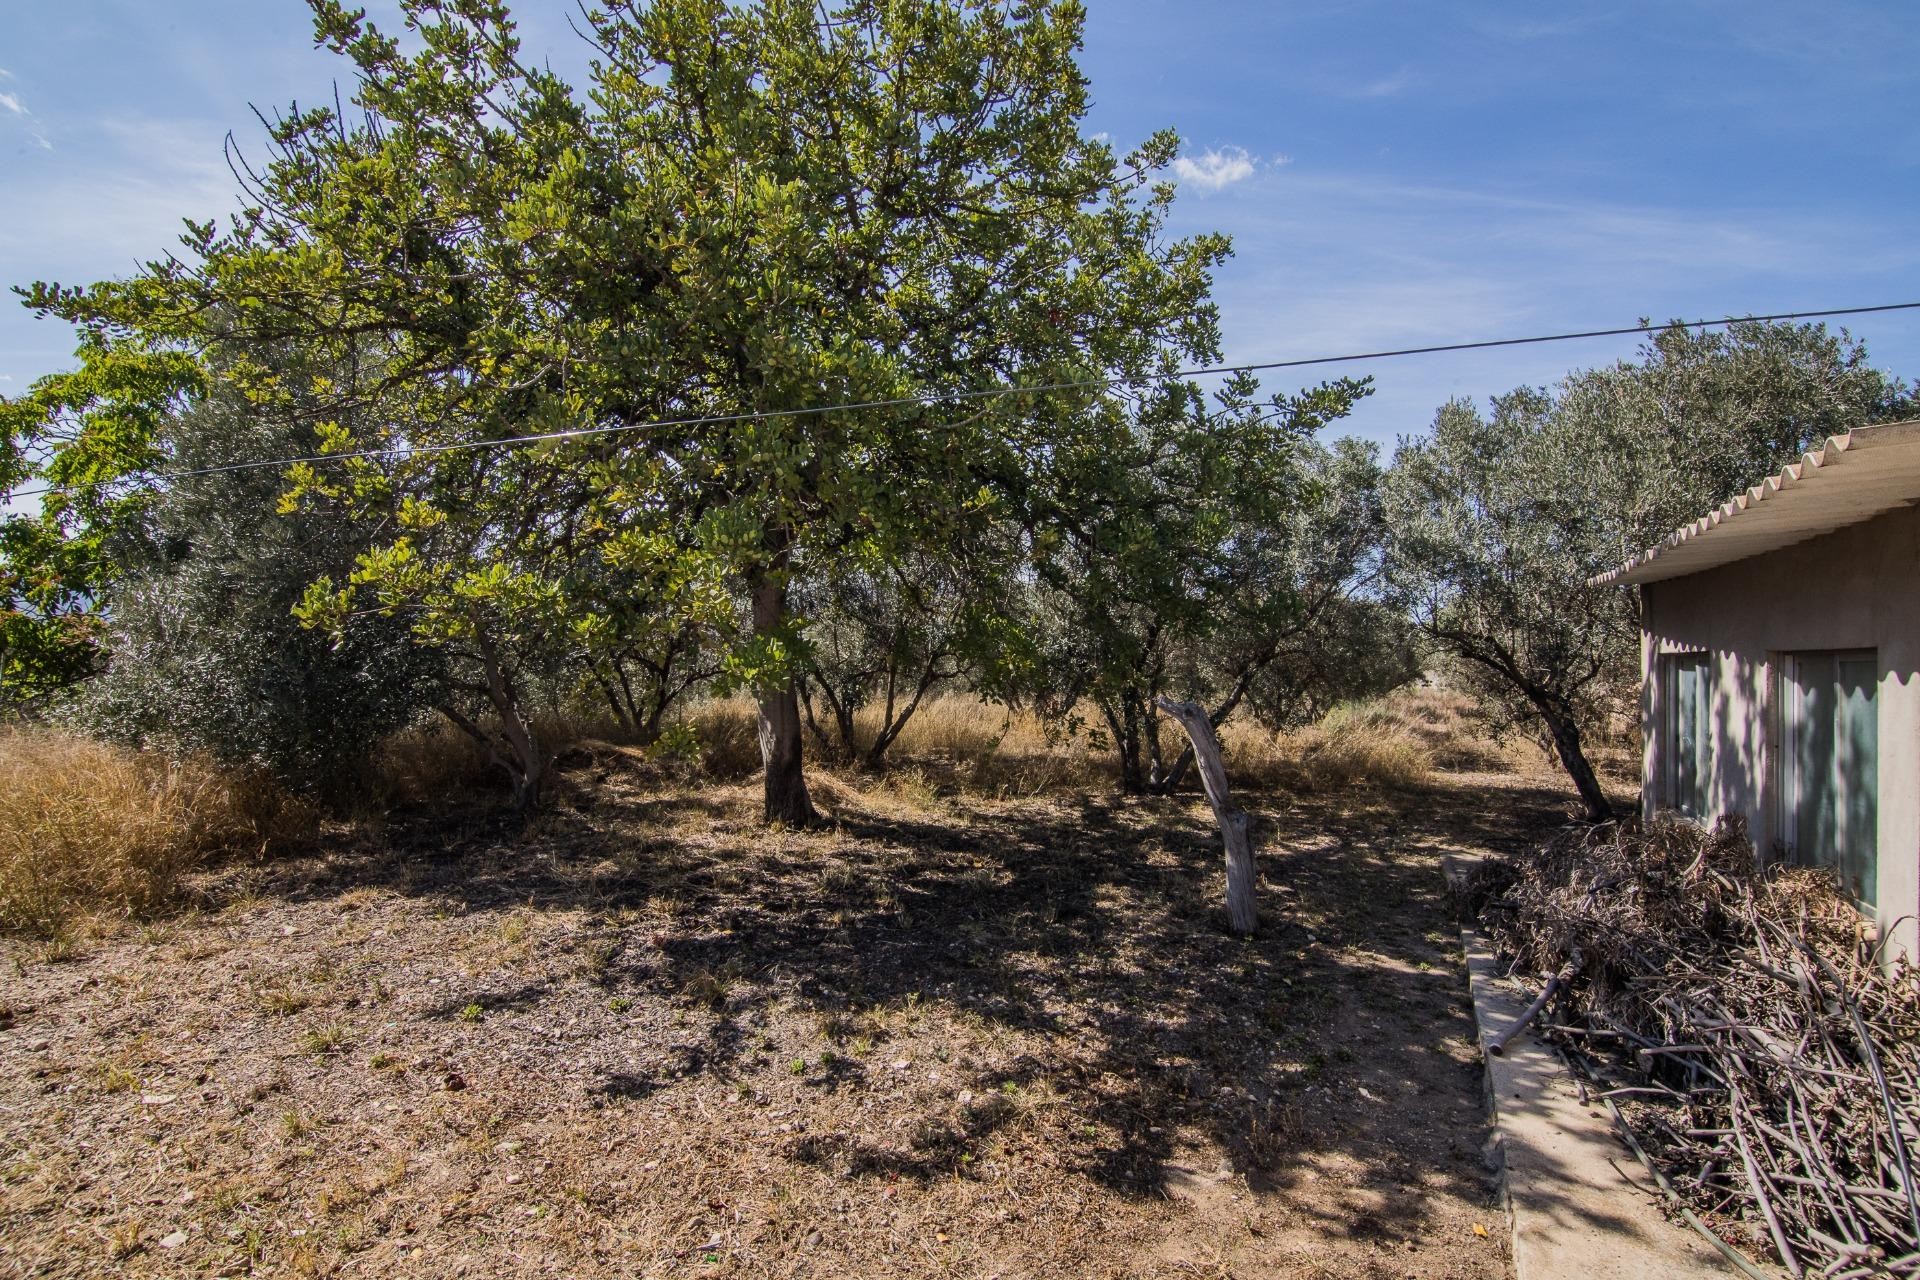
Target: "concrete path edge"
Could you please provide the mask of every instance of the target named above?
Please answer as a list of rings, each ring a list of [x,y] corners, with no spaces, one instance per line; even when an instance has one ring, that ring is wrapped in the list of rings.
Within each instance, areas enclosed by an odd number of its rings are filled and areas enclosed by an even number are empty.
[[[1658,1192],[1601,1107],[1582,1103],[1566,1067],[1552,1047],[1528,1032],[1509,1043],[1504,1056],[1485,1055],[1493,1149],[1511,1232],[1511,1255],[1516,1280],[1658,1280],[1739,1275],[1706,1240],[1663,1216]],[[1505,980],[1488,942],[1472,927],[1461,930],[1480,1045],[1497,1036],[1525,1011],[1530,997]],[[1450,881],[1464,866],[1450,860],[1447,870]]]

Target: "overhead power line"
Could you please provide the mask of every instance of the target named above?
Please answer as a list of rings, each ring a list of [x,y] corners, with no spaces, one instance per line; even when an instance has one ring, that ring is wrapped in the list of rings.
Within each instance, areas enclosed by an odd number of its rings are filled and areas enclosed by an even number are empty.
[[[796,418],[831,413],[968,402],[997,397],[1156,384],[1201,377],[1272,371],[1422,355],[1469,351],[1658,332],[1669,328],[1708,329],[1738,324],[1817,319],[1920,309],[1920,301],[1596,329],[1512,338],[1478,340],[1328,356],[1199,367],[1146,376],[1070,380],[1030,385],[1009,384],[984,388],[793,408],[663,419],[433,445],[398,445],[334,453],[256,460],[150,474],[150,480],[175,480],[239,471],[386,457],[416,457],[596,437],[622,433]],[[7,497],[18,498],[72,492],[116,481],[15,490]]]

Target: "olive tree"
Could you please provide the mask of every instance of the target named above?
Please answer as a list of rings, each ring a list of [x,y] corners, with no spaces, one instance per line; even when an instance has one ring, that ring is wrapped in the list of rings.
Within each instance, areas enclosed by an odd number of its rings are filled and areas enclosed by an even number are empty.
[[[1648,338],[1637,359],[1571,375],[1552,390],[1522,389],[1493,399],[1489,414],[1461,400],[1443,406],[1427,436],[1402,440],[1386,483],[1390,573],[1397,595],[1431,641],[1458,663],[1487,707],[1508,722],[1540,727],[1594,821],[1609,817],[1613,808],[1586,755],[1586,739],[1601,714],[1635,685],[1638,674],[1637,598],[1590,581],[1791,460],[1821,437],[1912,411],[1905,385],[1870,366],[1862,344],[1822,326],[1745,322],[1722,333],[1697,333],[1675,325]]]
[[[1057,717],[1084,699],[1095,707],[1119,762],[1121,787],[1128,792],[1167,791],[1178,783],[1191,763],[1190,752],[1164,753],[1154,701],[1162,694],[1202,699],[1215,728],[1238,708],[1254,681],[1314,613],[1349,588],[1377,538],[1369,527],[1371,504],[1350,487],[1371,485],[1372,464],[1363,451],[1317,449],[1311,437],[1369,390],[1363,382],[1343,381],[1262,401],[1253,380],[1242,375],[1209,398],[1193,383],[1170,382],[1131,402],[1115,401],[1092,429],[1061,436],[1053,456],[1049,491],[1058,503],[1054,525],[1034,540],[1036,645],[1032,697]]]
[[[1025,652],[1025,634],[1007,606],[1014,593],[1012,554],[1018,544],[1002,526],[972,547],[909,555],[896,561],[843,565],[835,571],[806,574],[797,585],[792,602],[806,621],[806,648],[797,688],[807,729],[825,755],[875,770],[930,694],[963,684],[976,691],[997,688],[1017,669]],[[878,713],[871,733],[863,736],[856,719],[870,706]]]
[[[337,641],[301,625],[292,613],[315,577],[347,571],[374,531],[356,523],[280,509],[281,480],[276,470],[259,468],[187,476],[152,495],[136,519],[120,523],[102,545],[114,568],[100,601],[105,669],[82,685],[71,707],[80,724],[104,736],[178,754],[205,754],[234,765],[263,769],[297,792],[331,794],[357,778],[377,741],[445,700],[447,672],[439,654],[413,644],[404,626],[391,622],[363,627]],[[269,459],[299,451],[304,442],[251,413],[241,398],[215,381],[211,392],[162,425],[160,439],[173,464],[188,471],[244,458]]]

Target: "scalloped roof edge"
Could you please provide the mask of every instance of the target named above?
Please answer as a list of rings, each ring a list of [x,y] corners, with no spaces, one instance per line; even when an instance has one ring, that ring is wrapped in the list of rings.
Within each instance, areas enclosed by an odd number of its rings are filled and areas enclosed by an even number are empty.
[[[1625,586],[1677,578],[1768,553],[1920,501],[1920,419],[1858,428],[1830,438],[1798,460],[1674,532],[1659,543],[1613,569],[1589,579],[1591,586]]]

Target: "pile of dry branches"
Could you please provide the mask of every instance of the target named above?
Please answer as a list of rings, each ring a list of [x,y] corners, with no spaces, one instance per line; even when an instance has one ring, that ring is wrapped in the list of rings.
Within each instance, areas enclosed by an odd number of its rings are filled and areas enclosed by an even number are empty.
[[[1823,872],[1781,868],[1755,875],[1752,847],[1737,823],[1707,833],[1683,821],[1568,829],[1526,864],[1487,870],[1479,884],[1485,920],[1521,972],[1562,977],[1562,993],[1549,1025],[1606,1098],[1623,1103],[1628,1125],[1673,1194],[1728,1235],[1774,1251],[1794,1276],[1920,1275],[1920,1126],[1920,985],[1903,962],[1884,967],[1861,918]]]

